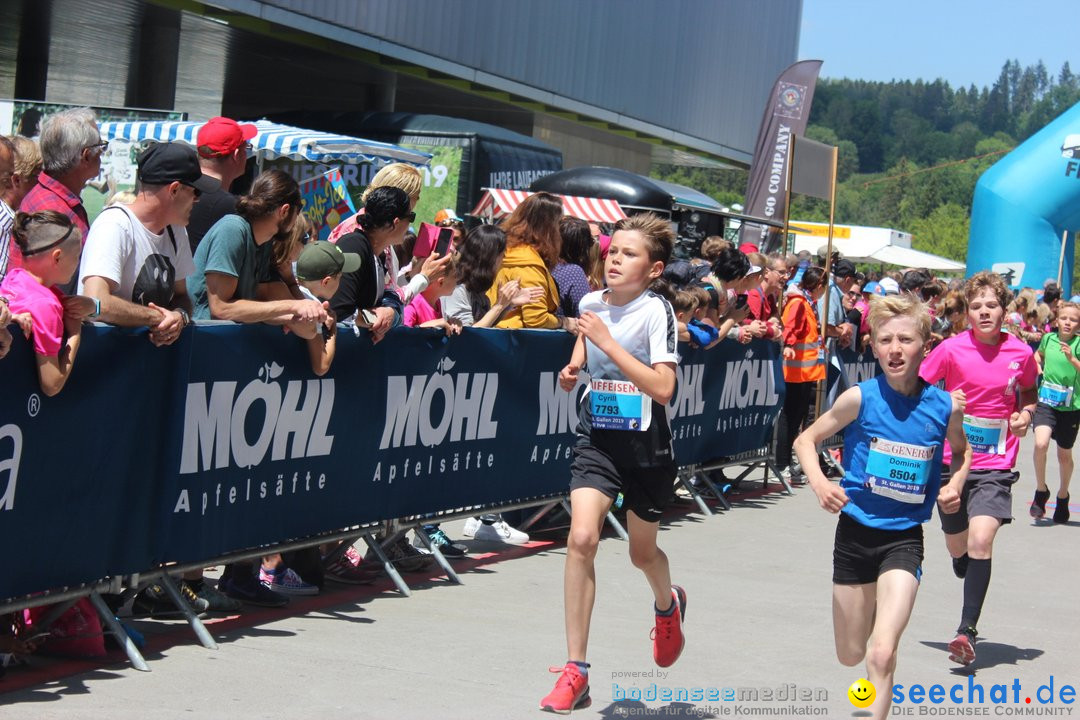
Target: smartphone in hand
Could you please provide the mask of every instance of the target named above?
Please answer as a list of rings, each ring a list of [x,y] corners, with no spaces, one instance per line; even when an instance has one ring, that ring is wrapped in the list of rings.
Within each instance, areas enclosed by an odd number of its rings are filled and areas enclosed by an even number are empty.
[[[441,228],[439,232],[438,237],[434,247],[434,252],[440,257],[444,257],[446,254],[453,237],[453,228]]]

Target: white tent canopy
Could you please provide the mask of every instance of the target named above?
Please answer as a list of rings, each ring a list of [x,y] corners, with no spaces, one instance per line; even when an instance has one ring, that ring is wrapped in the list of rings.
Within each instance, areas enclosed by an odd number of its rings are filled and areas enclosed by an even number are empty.
[[[256,156],[268,159],[283,157],[317,163],[371,163],[379,167],[396,161],[424,167],[430,163],[430,154],[382,142],[293,127],[263,120],[253,122],[259,132],[251,141]],[[198,130],[206,123],[199,121],[140,121],[136,122],[101,122],[100,127],[102,138],[107,141],[120,140],[131,142],[181,142],[195,146]]]
[[[880,263],[902,267],[919,268],[951,272],[963,272],[967,266],[963,263],[911,248],[912,235],[895,229],[859,226],[834,225],[833,246],[842,256],[855,262]],[[795,252],[808,251],[814,254],[828,242],[828,224],[792,220],[791,225],[795,235]]]

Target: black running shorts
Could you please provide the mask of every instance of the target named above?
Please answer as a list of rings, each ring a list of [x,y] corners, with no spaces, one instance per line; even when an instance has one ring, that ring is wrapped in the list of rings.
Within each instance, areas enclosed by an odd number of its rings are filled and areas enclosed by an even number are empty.
[[[1080,410],[1056,410],[1039,402],[1036,409],[1032,423],[1034,427],[1049,426],[1052,430],[1051,437],[1060,449],[1071,449],[1075,442],[1080,426]]]
[[[841,512],[835,535],[833,559],[833,583],[839,585],[860,585],[876,582],[880,575],[889,570],[900,569],[911,573],[917,580],[921,579],[921,567],[924,555],[923,532],[921,524],[904,530],[885,530],[866,526],[851,518],[847,513]]]
[[[967,530],[969,518],[982,515],[997,518],[1004,524],[1012,523],[1012,499],[1011,488],[1018,478],[1018,473],[1012,470],[992,469],[970,471],[961,496],[961,506],[957,512],[950,514],[938,512],[944,534],[957,534]],[[946,484],[950,476],[948,470],[942,470],[942,487]]]
[[[658,522],[673,496],[677,469],[674,463],[650,467],[620,467],[608,453],[590,444],[580,443],[574,447],[571,469],[570,491],[580,488],[594,488],[613,500],[623,495],[622,508],[633,511],[639,518],[650,522]]]

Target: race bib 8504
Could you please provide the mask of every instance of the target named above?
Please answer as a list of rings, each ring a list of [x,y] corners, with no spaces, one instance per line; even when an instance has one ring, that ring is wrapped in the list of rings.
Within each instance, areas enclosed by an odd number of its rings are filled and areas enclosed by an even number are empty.
[[[925,500],[927,484],[930,476],[932,462],[937,446],[921,446],[875,437],[871,439],[866,464],[867,483],[874,494],[885,496],[905,503],[920,504]]]

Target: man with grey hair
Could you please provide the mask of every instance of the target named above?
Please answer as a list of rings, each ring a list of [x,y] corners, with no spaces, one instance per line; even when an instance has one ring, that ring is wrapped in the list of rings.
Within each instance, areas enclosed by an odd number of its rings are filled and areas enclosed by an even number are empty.
[[[27,213],[54,210],[67,216],[79,230],[85,242],[89,229],[88,216],[79,195],[88,181],[98,176],[101,168],[101,157],[109,143],[102,142],[94,113],[88,108],[75,108],[52,114],[44,121],[39,142],[43,160],[43,171],[39,177],[39,183],[24,198],[18,210]],[[75,283],[74,278],[69,286],[60,288],[67,294],[74,294]]]

